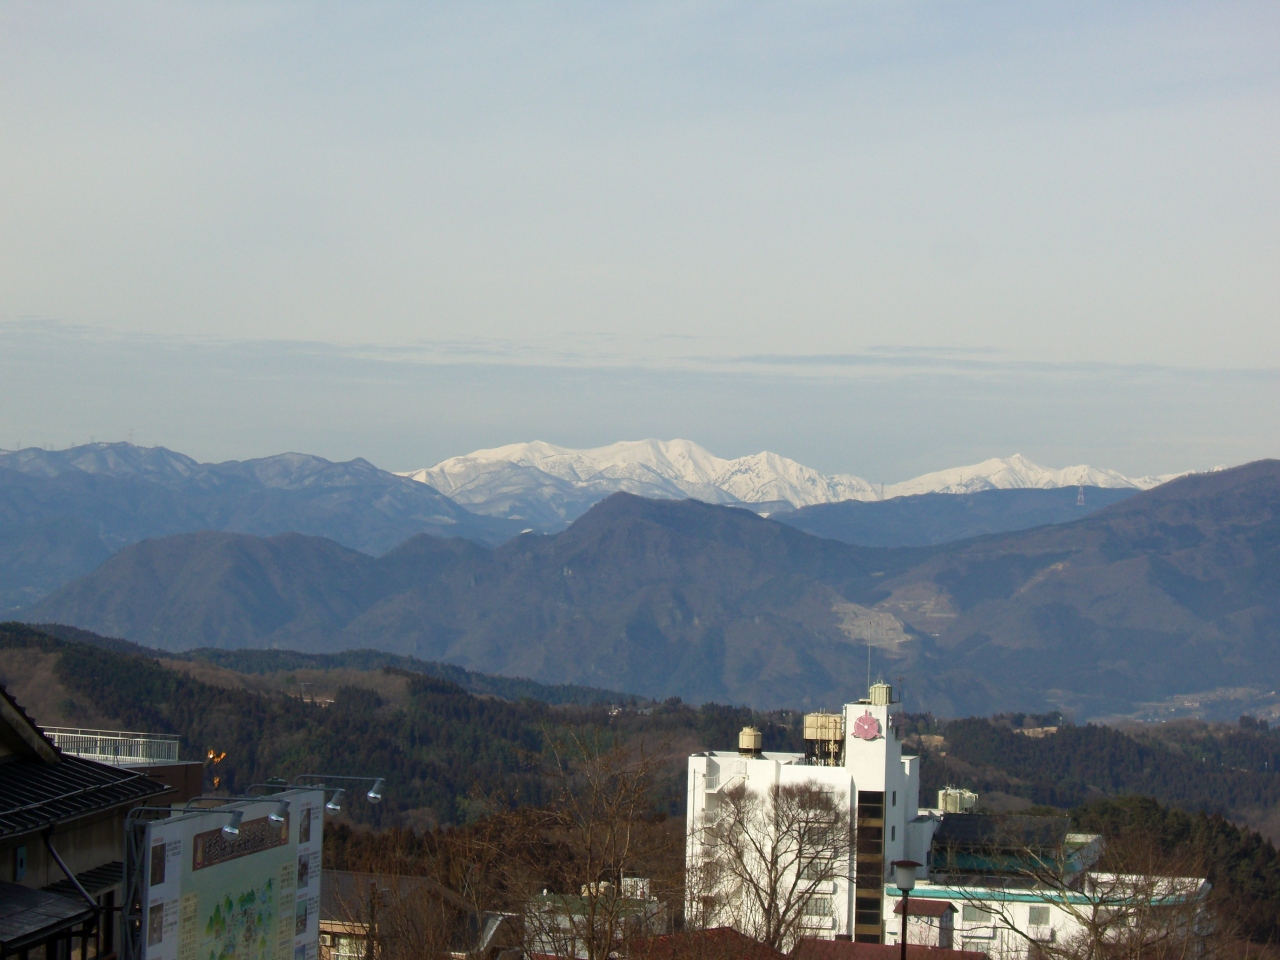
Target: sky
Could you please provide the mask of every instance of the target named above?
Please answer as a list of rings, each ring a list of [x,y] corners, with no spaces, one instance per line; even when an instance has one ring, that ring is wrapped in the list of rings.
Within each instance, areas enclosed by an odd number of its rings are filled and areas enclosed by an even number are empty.
[[[888,481],[1017,451],[1051,467],[1084,462],[1141,475],[1280,456],[1280,6],[1269,3],[681,3],[665,4],[8,3],[0,14],[0,447],[134,437],[206,459],[249,458],[294,449],[405,470],[478,448],[536,438],[580,447],[648,436],[687,437],[728,458],[768,448],[821,469]]]

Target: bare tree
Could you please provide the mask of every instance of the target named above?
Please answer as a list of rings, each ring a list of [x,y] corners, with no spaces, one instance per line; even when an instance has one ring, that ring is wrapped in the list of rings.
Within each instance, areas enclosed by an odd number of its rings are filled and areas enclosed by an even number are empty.
[[[696,839],[687,868],[686,920],[703,928],[727,924],[774,949],[788,951],[806,930],[806,917],[831,910],[831,898],[822,893],[832,881],[849,873],[850,822],[844,797],[811,780],[798,784],[774,785],[761,794],[741,783],[722,794],[716,811],[693,829]]]
[[[360,955],[366,960],[418,960],[446,955],[459,924],[460,914],[456,907],[438,896],[425,878],[382,874],[354,874],[343,878],[346,882],[329,896],[336,915],[327,918],[329,922],[339,924],[342,929],[334,935],[356,941]]]
[[[602,960],[624,947],[629,941],[663,931],[667,919],[661,905],[678,886],[679,853],[683,838],[661,818],[654,817],[653,779],[660,762],[641,747],[631,749],[602,747],[600,743],[574,735],[552,746],[556,792],[553,803],[540,813],[545,838],[564,852],[555,863],[510,861],[508,868],[513,874],[512,890],[523,890],[523,923],[527,951]]]
[[[1152,840],[1132,835],[1104,852],[1099,840],[1061,831],[1052,843],[1028,841],[1027,831],[1014,825],[1032,818],[1007,818],[980,844],[971,844],[965,849],[943,848],[940,865],[951,874],[960,899],[1000,931],[1007,933],[998,951],[1004,955],[1059,960],[1201,960],[1220,952],[1230,939],[1227,931],[1214,922],[1207,905],[1208,883],[1203,880],[1205,863],[1190,852],[1167,854]]]

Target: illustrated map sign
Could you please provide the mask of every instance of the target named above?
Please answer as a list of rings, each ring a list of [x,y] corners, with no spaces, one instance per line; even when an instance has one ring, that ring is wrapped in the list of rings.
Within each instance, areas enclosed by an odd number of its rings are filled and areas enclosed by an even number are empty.
[[[292,790],[236,807],[243,814],[238,836],[229,837],[221,830],[230,819],[226,813],[210,811],[196,817],[153,821],[147,825],[143,903],[142,960],[318,960],[321,844],[323,832],[324,792],[316,790]],[[291,805],[282,824],[269,819],[283,798]]]

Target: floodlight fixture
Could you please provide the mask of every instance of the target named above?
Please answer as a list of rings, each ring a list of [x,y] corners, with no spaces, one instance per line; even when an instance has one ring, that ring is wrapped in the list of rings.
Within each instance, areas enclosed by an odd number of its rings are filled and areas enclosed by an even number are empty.
[[[278,802],[274,811],[269,814],[269,819],[273,822],[278,823],[285,823],[290,806],[290,802],[284,798]]]
[[[289,786],[296,789],[320,789],[324,790],[335,789],[332,785],[333,781],[357,784],[372,784],[363,796],[371,804],[380,803],[383,799],[387,781],[382,777],[366,777],[340,776],[321,774],[306,774],[294,778]],[[333,797],[325,806],[326,810],[333,813],[339,812],[345,795],[345,789],[337,787]]]
[[[233,838],[237,837],[240,832],[240,827],[243,817],[242,811],[238,810],[229,811],[230,817],[229,822],[222,827],[222,833],[228,837]]]

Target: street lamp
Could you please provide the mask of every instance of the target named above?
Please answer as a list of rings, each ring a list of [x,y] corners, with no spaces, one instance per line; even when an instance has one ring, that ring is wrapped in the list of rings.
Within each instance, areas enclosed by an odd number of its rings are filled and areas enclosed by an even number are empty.
[[[916,871],[922,864],[911,860],[899,860],[892,863],[895,873],[895,883],[902,895],[902,918],[900,925],[901,960],[906,960],[907,954],[907,937],[909,914],[909,893],[914,888],[916,880]]]

